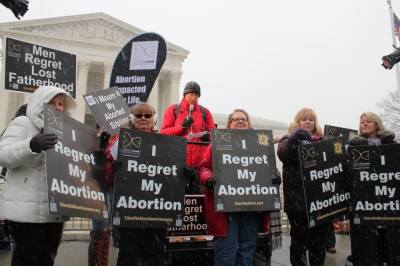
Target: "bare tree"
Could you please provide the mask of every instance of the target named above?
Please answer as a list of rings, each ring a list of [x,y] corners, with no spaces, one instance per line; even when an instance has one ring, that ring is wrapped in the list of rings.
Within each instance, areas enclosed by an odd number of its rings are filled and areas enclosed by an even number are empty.
[[[389,92],[389,95],[379,103],[378,104],[378,105],[382,110],[381,116],[383,120],[386,127],[391,130],[396,134],[396,138],[399,139],[400,137],[400,90],[397,90],[393,92]]]

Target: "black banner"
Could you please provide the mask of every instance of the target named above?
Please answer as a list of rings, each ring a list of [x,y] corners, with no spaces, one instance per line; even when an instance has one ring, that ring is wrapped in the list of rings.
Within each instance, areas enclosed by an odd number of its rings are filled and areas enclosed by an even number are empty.
[[[237,129],[233,130],[223,129],[214,129],[212,133],[213,161],[213,172],[216,182],[214,189],[215,200],[217,212],[237,212],[277,210],[281,208],[280,201],[279,186],[273,185],[272,180],[273,175],[276,174],[276,165],[272,131],[270,130],[253,130]]]
[[[155,33],[143,33],[130,40],[122,49],[119,53],[114,63],[110,79],[110,87],[118,87],[121,93],[124,97],[130,107],[138,102],[146,102],[157,77],[166,59],[167,49],[164,39],[159,35]]]
[[[353,179],[353,186],[351,191],[352,199],[352,209],[354,216],[354,224],[377,226],[399,226],[400,218],[400,194],[398,188],[400,191],[400,144],[392,144],[390,145],[378,145],[349,147],[349,152],[352,157]]]
[[[168,228],[168,236],[179,236],[202,235],[207,235],[207,224],[205,218],[204,199],[205,201],[204,195],[185,195],[184,208],[184,212],[182,218],[183,222],[182,226],[178,227],[174,227]]]
[[[349,139],[358,134],[358,132],[357,130],[339,127],[329,125],[325,125],[324,130],[324,135],[327,136],[341,138],[347,146]]]
[[[309,227],[312,227],[316,225],[329,222],[333,219],[342,216],[348,212],[350,194],[346,189],[346,178],[345,165],[347,157],[343,140],[336,138],[303,145],[299,146],[299,158],[301,166]]]
[[[113,224],[118,226],[133,227],[149,227],[158,228],[182,225],[182,213],[184,210],[184,194],[185,180],[183,174],[183,170],[185,166],[186,150],[186,143],[184,139],[180,137],[173,137],[122,128],[119,135],[118,152],[118,159],[123,163],[117,174],[114,187],[113,214]]]
[[[94,153],[98,148],[96,131],[60,112],[59,113],[44,103],[44,133],[55,133],[58,137],[58,141],[54,149],[46,150],[46,160],[49,207],[50,212],[65,216],[75,217],[108,218],[108,214],[105,202],[105,196],[96,180],[92,175],[92,169],[95,164],[95,158]]]
[[[8,90],[20,92],[33,92],[40,86],[55,86],[63,89],[68,92],[74,99],[76,95],[76,55],[60,51],[43,46],[5,37],[5,44],[3,47],[3,55],[5,58],[4,64],[5,74],[4,79],[5,81],[4,88]]]
[[[92,111],[98,124],[99,124],[101,128],[109,132],[117,133],[120,127],[125,126],[129,123],[130,119],[129,117],[130,109],[126,102],[119,92],[118,88],[108,88],[110,89],[98,90],[91,94],[84,95],[84,98],[89,107]]]

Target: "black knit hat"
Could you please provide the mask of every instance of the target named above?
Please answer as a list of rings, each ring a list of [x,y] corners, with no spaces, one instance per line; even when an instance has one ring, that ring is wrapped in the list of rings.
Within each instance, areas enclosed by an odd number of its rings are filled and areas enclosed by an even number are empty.
[[[194,93],[198,94],[199,98],[201,95],[201,91],[200,86],[197,82],[193,81],[190,81],[186,83],[183,93],[183,95],[186,95],[188,93]]]

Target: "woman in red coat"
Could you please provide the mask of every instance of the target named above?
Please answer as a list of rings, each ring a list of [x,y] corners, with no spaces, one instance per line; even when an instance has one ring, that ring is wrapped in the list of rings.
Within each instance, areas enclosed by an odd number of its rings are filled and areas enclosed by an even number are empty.
[[[206,219],[208,226],[208,233],[214,236],[215,245],[214,266],[252,266],[252,257],[256,246],[256,242],[260,224],[264,217],[264,229],[268,230],[269,224],[269,218],[268,213],[252,212],[245,212],[229,213],[215,212],[214,207],[214,198],[213,185],[215,181],[212,170],[212,147],[209,145],[204,155],[200,170],[200,182],[206,186],[205,195],[205,205]],[[229,115],[227,128],[232,129],[247,129],[251,128],[251,123],[247,112],[241,109],[236,109]]]

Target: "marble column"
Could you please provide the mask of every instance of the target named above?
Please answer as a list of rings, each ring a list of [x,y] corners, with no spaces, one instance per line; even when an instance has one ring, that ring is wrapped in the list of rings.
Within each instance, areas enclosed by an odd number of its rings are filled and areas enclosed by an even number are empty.
[[[82,95],[86,94],[87,89],[88,75],[90,63],[89,61],[83,61],[83,60],[78,62],[78,78],[76,95],[76,99],[75,99],[78,106],[77,111],[75,117],[78,121],[84,122],[85,114],[85,102]]]

